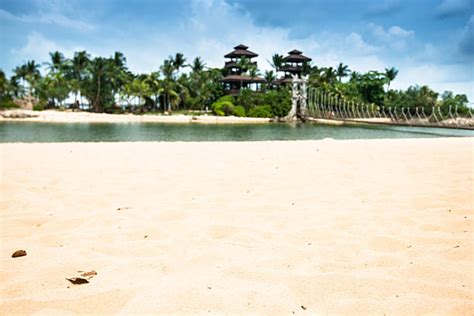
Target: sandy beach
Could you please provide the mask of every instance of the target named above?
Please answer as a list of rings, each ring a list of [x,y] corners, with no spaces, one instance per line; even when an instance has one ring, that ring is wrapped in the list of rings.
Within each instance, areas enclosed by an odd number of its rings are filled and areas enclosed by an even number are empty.
[[[474,138],[434,139],[264,142],[88,143],[0,144],[0,246],[0,314],[122,314],[139,313],[192,314],[253,313],[273,315],[314,314],[406,315],[425,314],[452,315],[472,315],[474,308]],[[95,270],[88,284],[75,285],[65,280]],[[11,254],[18,249],[26,250],[27,256],[12,259]]]
[[[215,124],[221,124],[229,123],[233,124],[242,123],[268,123],[272,119],[264,118],[255,118],[245,117],[225,116],[203,115],[186,115],[182,114],[164,115],[148,114],[144,115],[124,114],[117,114],[95,113],[79,111],[80,112],[47,110],[43,111],[19,110],[8,110],[0,112],[0,121],[17,121],[40,122],[75,123],[122,123],[145,122],[170,123],[192,123]]]

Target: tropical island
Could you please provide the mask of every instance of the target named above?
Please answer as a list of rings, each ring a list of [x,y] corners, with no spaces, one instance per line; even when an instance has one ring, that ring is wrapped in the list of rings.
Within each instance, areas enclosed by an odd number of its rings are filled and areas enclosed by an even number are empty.
[[[254,1],[250,0],[128,1],[106,0],[95,1],[14,0],[0,2],[0,239],[0,315],[472,315],[474,310],[474,133],[473,98],[474,23],[471,0],[381,1],[305,0]]]
[[[348,65],[340,63],[335,67],[319,67],[297,50],[290,51],[287,57],[276,53],[268,61],[273,69],[261,73],[256,62],[251,60],[258,55],[241,44],[224,56],[229,59],[222,68],[208,68],[202,58],[196,57],[189,64],[187,58],[180,53],[170,56],[155,72],[135,74],[128,69],[125,56],[119,52],[110,57],[93,57],[85,51],[76,52],[70,60],[58,51],[50,53],[50,60],[41,64],[31,60],[15,68],[11,77],[7,78],[4,71],[0,70],[0,109],[28,108],[36,111],[49,110],[79,110],[97,113],[122,114],[175,114],[227,116],[257,118],[281,118],[287,115],[291,107],[291,86],[292,76],[307,78],[308,85],[332,96],[358,104],[368,104],[382,108],[406,109],[414,113],[419,107],[428,113],[436,109],[443,113],[455,107],[462,116],[468,113],[468,98],[464,95],[455,95],[448,90],[440,94],[425,86],[413,86],[405,90],[390,90],[390,83],[397,78],[398,70],[393,67],[382,72],[372,71],[365,73],[350,70]],[[43,65],[44,72],[40,71]]]

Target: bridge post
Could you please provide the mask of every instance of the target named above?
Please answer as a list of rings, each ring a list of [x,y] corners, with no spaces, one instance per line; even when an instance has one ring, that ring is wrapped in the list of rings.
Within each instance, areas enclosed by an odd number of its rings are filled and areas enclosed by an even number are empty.
[[[305,76],[299,79],[297,75],[293,75],[292,78],[292,106],[290,111],[285,118],[286,121],[293,121],[299,118],[306,117],[308,112],[308,99],[307,82],[308,76]]]

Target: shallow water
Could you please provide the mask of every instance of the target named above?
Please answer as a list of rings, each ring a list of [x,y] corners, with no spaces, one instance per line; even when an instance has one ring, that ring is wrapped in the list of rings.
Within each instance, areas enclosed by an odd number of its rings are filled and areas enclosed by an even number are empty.
[[[390,126],[381,126],[359,127],[319,125],[314,123],[272,124],[179,124],[161,123],[48,123],[26,122],[0,122],[0,142],[111,142],[134,141],[254,141],[277,140],[315,140],[327,138],[340,139],[373,139],[396,138],[419,138],[469,136],[474,136],[474,131],[432,128],[421,128]]]

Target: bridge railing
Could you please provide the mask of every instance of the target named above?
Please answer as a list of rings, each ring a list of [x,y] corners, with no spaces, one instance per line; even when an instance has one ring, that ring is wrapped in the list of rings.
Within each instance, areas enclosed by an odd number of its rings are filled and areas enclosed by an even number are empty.
[[[442,110],[439,106],[430,108],[420,107],[382,107],[371,104],[358,103],[346,100],[334,94],[323,92],[313,88],[309,88],[307,101],[308,107],[308,116],[312,118],[352,121],[385,124],[416,126],[441,127],[461,128],[474,129],[474,117],[472,108],[464,109],[461,114],[457,106]]]

